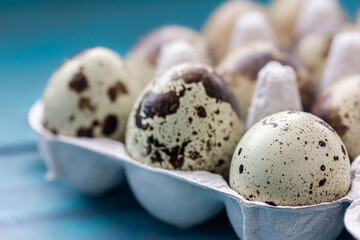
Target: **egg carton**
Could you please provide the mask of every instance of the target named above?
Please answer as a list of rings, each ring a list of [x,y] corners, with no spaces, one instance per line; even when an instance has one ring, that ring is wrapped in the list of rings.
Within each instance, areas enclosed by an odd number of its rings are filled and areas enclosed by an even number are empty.
[[[255,239],[336,239],[344,227],[356,238],[360,239],[360,156],[352,164],[352,188],[346,196],[336,201],[307,206],[290,207],[286,206],[273,206],[260,202],[249,201],[231,189],[222,176],[204,171],[187,171],[169,170],[151,167],[134,160],[127,153],[123,143],[109,139],[99,138],[80,138],[55,135],[45,129],[41,123],[43,111],[43,103],[39,100],[31,108],[28,118],[31,127],[37,134],[39,151],[48,169],[46,176],[47,180],[62,179],[66,180],[69,184],[83,192],[91,194],[101,194],[120,184],[126,179],[138,202],[150,213],[157,218],[167,223],[183,228],[187,228],[201,223],[216,215],[225,207],[231,223],[238,237],[244,240]]]

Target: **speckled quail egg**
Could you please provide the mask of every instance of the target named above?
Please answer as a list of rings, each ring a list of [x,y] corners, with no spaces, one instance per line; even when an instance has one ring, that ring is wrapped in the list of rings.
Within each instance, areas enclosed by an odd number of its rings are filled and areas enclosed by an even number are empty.
[[[221,174],[227,178],[232,154],[235,147],[242,135],[244,126],[239,107],[233,94],[222,78],[214,72],[212,68],[198,63],[185,63],[172,67],[162,74],[156,77],[142,92],[134,105],[128,121],[126,136],[126,147],[130,155],[136,160],[152,166],[168,169],[187,170],[203,170]]]
[[[265,42],[257,42],[255,43],[251,43],[228,54],[226,58],[217,66],[216,70],[225,80],[233,90],[243,112],[245,117],[247,117],[247,113],[254,93],[258,77],[258,73],[269,61],[277,61],[285,65],[293,67],[297,76],[297,80],[304,111],[310,111],[315,98],[317,88],[315,83],[312,79],[309,72],[300,61],[297,57],[288,52],[281,50],[271,43]]]
[[[127,57],[127,61],[130,69],[135,76],[140,85],[144,86],[153,78],[156,71],[157,63],[161,47],[165,44],[175,40],[183,40],[193,46],[197,54],[199,62],[206,64],[212,65],[212,59],[207,45],[203,37],[197,32],[190,28],[176,25],[167,25],[153,31],[141,38],[139,42],[131,49]]]
[[[274,205],[299,206],[335,201],[346,195],[349,190],[351,178],[349,158],[345,146],[333,128],[322,120],[312,114],[298,111],[286,111],[271,115],[261,120],[246,132],[235,149],[231,164],[229,181],[231,188],[247,199],[253,201],[259,201]]]
[[[218,7],[211,15],[206,22],[204,26],[203,31],[205,38],[208,43],[216,64],[227,54],[234,27],[237,19],[242,15],[249,12],[254,11],[259,11],[264,12],[264,8],[260,5],[250,1],[244,0],[234,0],[230,1],[227,1]]]
[[[312,113],[321,118],[334,128],[344,142],[349,154],[351,160],[354,160],[360,153],[360,75],[352,75],[354,76],[347,77],[337,82],[321,94],[315,104]]]
[[[95,47],[81,52],[67,60],[54,72],[49,81],[44,93],[44,103],[43,124],[46,129],[56,134],[81,137],[107,137],[123,141],[124,137],[127,119],[133,103],[136,99],[138,88],[132,80],[132,78],[124,62],[120,56],[112,50],[102,47]]]

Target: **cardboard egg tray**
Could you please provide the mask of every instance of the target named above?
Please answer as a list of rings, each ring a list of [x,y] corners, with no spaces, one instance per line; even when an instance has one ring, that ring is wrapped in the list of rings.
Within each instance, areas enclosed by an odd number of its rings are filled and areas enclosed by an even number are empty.
[[[351,189],[346,196],[336,201],[314,205],[296,207],[282,206],[271,206],[265,203],[249,201],[231,189],[222,176],[204,171],[189,171],[169,170],[151,167],[134,160],[127,154],[124,144],[118,141],[101,138],[80,138],[55,135],[45,129],[42,125],[43,104],[40,100],[31,107],[28,118],[30,125],[37,134],[39,151],[48,169],[46,176],[47,180],[64,179],[71,185],[83,192],[91,194],[101,194],[120,184],[126,179],[138,202],[150,213],[157,218],[167,223],[184,228],[190,227],[203,222],[216,215],[225,207],[231,223],[238,237],[244,240],[255,239],[336,239],[344,227],[356,238],[360,239],[360,156],[352,164],[352,182]]]

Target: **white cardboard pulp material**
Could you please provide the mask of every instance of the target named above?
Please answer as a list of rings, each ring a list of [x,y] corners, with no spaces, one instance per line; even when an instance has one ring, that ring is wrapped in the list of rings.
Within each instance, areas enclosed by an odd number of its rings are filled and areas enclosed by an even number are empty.
[[[167,170],[148,166],[134,160],[127,154],[124,145],[120,142],[108,139],[100,139],[78,138],[54,135],[43,128],[41,122],[43,110],[43,103],[39,101],[34,104],[29,113],[29,123],[38,136],[38,144],[40,153],[48,169],[46,179],[63,179],[81,191],[92,194],[100,194],[120,184],[126,177],[132,191],[141,205],[154,216],[170,224],[183,228],[190,227],[203,222],[216,215],[225,207],[231,223],[239,238],[244,239],[336,239],[344,227],[344,222],[347,229],[354,237],[360,238],[360,156],[352,163],[352,184],[351,189],[345,197],[333,202],[314,205],[297,207],[279,206],[271,206],[264,203],[248,201],[230,188],[227,182],[219,175],[202,171],[189,171]]]

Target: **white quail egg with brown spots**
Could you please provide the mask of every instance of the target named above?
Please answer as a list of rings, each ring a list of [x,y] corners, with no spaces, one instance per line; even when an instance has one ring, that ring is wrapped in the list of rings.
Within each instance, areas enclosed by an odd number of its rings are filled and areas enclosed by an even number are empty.
[[[135,101],[138,90],[124,62],[120,56],[112,50],[102,47],[96,47],[82,51],[64,62],[52,75],[45,90],[44,97],[44,106],[43,123],[44,127],[55,134],[80,137],[107,137],[123,141],[124,137],[127,119],[133,103]]]
[[[342,79],[334,84],[324,92],[320,96],[315,104],[312,113],[321,118],[334,128],[344,142],[349,152],[350,160],[354,160],[360,153],[360,75],[354,75]]]
[[[243,133],[244,125],[236,99],[222,78],[214,72],[212,68],[198,63],[183,63],[169,69],[154,79],[140,95],[135,104],[129,117],[126,135],[126,147],[130,155],[136,160],[155,167],[180,170],[203,170],[221,174],[227,178],[232,154],[235,147]]]
[[[231,188],[247,199],[253,201],[259,201],[274,205],[299,206],[317,204],[324,202],[331,202],[339,199],[346,195],[349,190],[351,178],[349,157],[344,144],[333,128],[319,118],[309,113],[297,111],[286,111],[271,115],[261,120],[246,132],[236,147],[231,164],[229,181]]]

